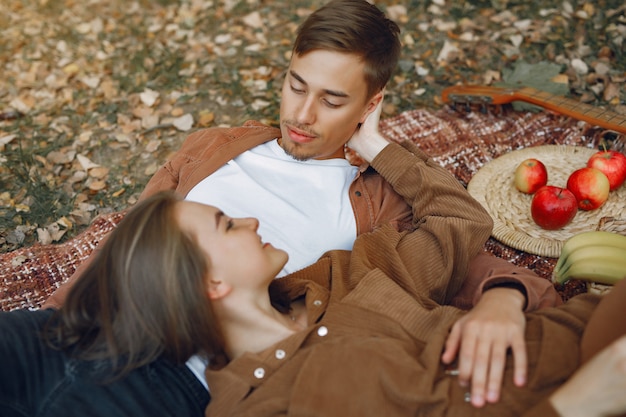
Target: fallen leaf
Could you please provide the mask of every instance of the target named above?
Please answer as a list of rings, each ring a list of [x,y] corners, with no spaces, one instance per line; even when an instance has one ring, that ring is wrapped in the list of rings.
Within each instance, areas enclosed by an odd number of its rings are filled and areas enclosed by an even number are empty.
[[[170,111],[171,116],[175,117],[179,117],[183,115],[184,113],[184,109],[179,107],[175,108]]]
[[[23,255],[16,255],[18,256],[14,256],[11,260],[11,267],[15,268],[20,266],[29,259],[27,256]]]
[[[66,164],[72,162],[76,156],[76,150],[70,150],[68,151],[53,151],[47,154],[46,159],[54,164]]]
[[[194,120],[191,114],[185,114],[185,115],[175,118],[172,120],[172,124],[180,131],[187,131],[191,129],[193,125]]]
[[[162,142],[161,140],[152,139],[146,146],[146,151],[151,153],[157,151],[160,146]]]
[[[145,116],[141,118],[141,127],[144,129],[149,129],[154,127],[158,125],[160,120],[158,115],[154,114],[150,114]]]
[[[18,136],[15,134],[11,134],[9,135],[8,135],[0,137],[0,143],[1,145],[5,145],[10,143]]]
[[[73,76],[79,73],[80,71],[80,67],[75,63],[71,63],[63,67],[63,72],[69,76]]]
[[[93,163],[90,159],[83,155],[79,154],[76,157],[84,171],[87,171],[93,168],[99,167],[100,165]]]
[[[89,169],[89,176],[93,178],[102,179],[106,177],[109,173],[110,169],[107,167],[97,166],[97,165]]]
[[[102,180],[98,180],[91,182],[88,186],[89,190],[94,191],[98,191],[103,190],[106,186],[106,182]]]
[[[15,204],[14,208],[17,213],[22,212],[27,213],[31,211],[31,210],[30,206],[23,204]]]
[[[578,58],[574,58],[576,59],[572,59],[571,64],[572,68],[574,69],[577,74],[583,75],[587,74],[589,70],[587,64],[582,60]]]
[[[100,77],[94,76],[88,77],[87,76],[79,78],[79,82],[80,81],[87,86],[93,89],[96,89],[99,85],[101,81]]]
[[[437,60],[439,62],[449,62],[455,59],[458,55],[460,51],[458,44],[445,40],[443,46],[438,55]]]
[[[68,219],[64,216],[65,217],[61,217],[58,221],[57,219],[57,223],[66,229],[70,229],[73,227],[73,223]]]
[[[496,86],[514,88],[526,86],[557,95],[566,95],[570,89],[567,84],[552,81],[561,72],[561,66],[550,62],[530,63],[523,61],[519,61],[512,70],[505,68],[502,71],[502,83],[495,83]],[[528,103],[515,101],[512,106],[518,111],[539,111],[543,108]]]
[[[253,11],[255,12],[250,13],[242,18],[243,22],[247,25],[253,28],[259,28],[263,27],[264,24],[260,14],[258,11]]]
[[[620,94],[620,87],[615,83],[611,82],[606,85],[606,87],[604,91],[603,98],[604,100],[609,102],[614,99],[617,98],[619,102]]]
[[[159,92],[150,89],[146,89],[141,93],[140,94],[140,98],[143,104],[144,104],[149,107],[152,107],[156,102],[159,97]]]

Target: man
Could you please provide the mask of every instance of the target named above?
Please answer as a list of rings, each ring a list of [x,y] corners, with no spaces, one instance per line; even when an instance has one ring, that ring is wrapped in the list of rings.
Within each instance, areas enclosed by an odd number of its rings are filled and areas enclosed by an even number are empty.
[[[288,252],[290,260],[282,274],[290,273],[312,263],[328,249],[351,249],[355,237],[389,221],[399,229],[412,228],[410,208],[385,180],[369,166],[354,167],[345,160],[344,145],[357,141],[364,143],[378,135],[378,124],[385,86],[395,67],[400,51],[399,28],[377,8],[364,0],[335,0],[317,10],[300,27],[282,89],[279,130],[253,122],[231,129],[206,129],[190,135],[180,149],[151,179],[142,195],[142,199],[162,189],[175,189],[188,199],[220,207],[231,217],[259,217],[263,239]],[[516,365],[515,384],[524,385],[526,377],[526,356],[523,338],[525,323],[523,311],[561,302],[550,283],[504,261],[481,254],[472,264],[466,285],[457,296],[456,305],[477,307],[454,326],[442,359],[449,364],[459,355],[458,373],[462,384],[472,383],[472,403],[477,406],[498,400],[506,350],[512,348]],[[54,295],[43,307],[58,305],[63,292]]]

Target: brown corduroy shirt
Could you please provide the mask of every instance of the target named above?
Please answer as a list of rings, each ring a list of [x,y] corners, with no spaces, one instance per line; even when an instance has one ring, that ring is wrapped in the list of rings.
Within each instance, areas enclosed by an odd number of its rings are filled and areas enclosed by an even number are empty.
[[[528,315],[527,334],[530,367],[528,385],[521,389],[512,385],[512,365],[507,369],[501,402],[477,410],[464,400],[466,393],[440,363],[440,357],[449,328],[464,312],[446,305],[461,286],[470,261],[480,250],[491,229],[491,221],[484,211],[452,176],[410,144],[391,144],[371,163],[412,207],[412,222],[410,231],[398,231],[388,224],[358,237],[352,252],[336,251],[327,253],[316,264],[272,283],[294,299],[305,297],[309,327],[260,352],[243,354],[221,369],[208,369],[206,374],[212,397],[206,416],[377,416],[555,416],[555,412],[544,399],[578,367],[578,342],[586,321],[598,298],[591,296],[580,296],[558,308],[547,308]]]

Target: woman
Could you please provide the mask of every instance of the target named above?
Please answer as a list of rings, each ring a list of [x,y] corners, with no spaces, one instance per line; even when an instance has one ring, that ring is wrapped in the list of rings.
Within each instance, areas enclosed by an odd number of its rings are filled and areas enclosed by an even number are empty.
[[[395,153],[396,160],[411,154],[418,156],[411,170],[394,173],[394,163],[376,166],[413,207],[414,230],[402,233],[387,225],[358,238],[351,253],[338,251],[327,253],[316,264],[277,281],[272,278],[286,260],[286,253],[260,241],[255,224],[243,223],[215,213],[216,223],[207,222],[198,235],[212,264],[208,292],[224,338],[224,361],[212,361],[206,374],[212,397],[206,415],[304,415],[337,416],[353,415],[496,416],[601,416],[626,410],[621,394],[611,391],[612,397],[597,405],[594,396],[610,385],[625,387],[626,339],[622,338],[583,369],[582,375],[563,385],[579,366],[581,340],[587,322],[601,298],[591,295],[579,296],[561,307],[544,309],[526,315],[526,341],[529,375],[522,383],[513,379],[514,361],[508,359],[500,397],[480,409],[470,404],[472,396],[455,365],[444,366],[440,360],[450,354],[445,341],[452,326],[465,312],[445,305],[460,284],[469,260],[481,248],[491,226],[455,179],[439,171],[433,163],[410,144],[380,144],[370,149],[360,149],[359,153],[370,161],[382,150]],[[212,208],[188,206],[180,226],[191,231],[202,209],[210,217]],[[574,388],[593,377],[603,382],[584,391]],[[612,298],[613,307],[626,297],[623,284]],[[626,331],[615,326],[607,343]],[[495,366],[484,370],[484,374],[502,371]],[[500,296],[498,287],[486,293]],[[506,302],[523,303],[523,297]]]
[[[179,200],[171,194],[160,194],[138,204],[111,235],[98,258],[72,289],[60,311],[17,311],[0,314],[0,360],[3,371],[0,386],[0,415],[5,416],[75,416],[202,415],[209,394],[183,363],[193,353],[211,360],[212,369],[207,371],[214,398],[205,415],[274,415],[282,413],[325,415],[380,415],[381,407],[390,415],[470,415],[472,408],[457,397],[453,374],[438,364],[447,318],[461,313],[452,308],[439,306],[430,298],[444,292],[434,274],[420,274],[433,282],[425,285],[393,280],[384,272],[391,267],[401,277],[422,262],[402,261],[412,244],[445,241],[434,237],[462,231],[459,224],[443,233],[432,232],[443,227],[427,219],[419,227],[425,231],[399,234],[387,227],[361,238],[352,256],[346,252],[331,252],[310,268],[278,281],[273,279],[288,257],[285,252],[261,241],[255,219],[231,219],[216,208]],[[536,408],[533,415],[596,416],[626,409],[621,394],[625,388],[626,338],[622,338],[590,362],[577,376],[547,399],[548,414]],[[581,318],[568,314],[582,309],[543,309],[563,327],[577,327]],[[597,310],[615,317],[612,310],[626,295],[626,285],[617,286]],[[513,411],[497,406],[480,410],[481,415],[517,415],[534,404],[517,402]],[[532,380],[534,393],[523,398],[536,402],[548,396],[553,387]],[[568,340],[556,355],[577,351],[575,341]],[[421,343],[410,335],[424,332],[430,340]],[[424,248],[423,257],[438,256],[435,250]],[[432,260],[433,269],[450,269]],[[561,365],[578,359],[567,354]],[[455,252],[449,248],[444,251],[446,261]],[[587,296],[582,305],[596,303]],[[422,315],[428,322],[412,321]],[[419,356],[406,355],[421,350]],[[547,366],[539,360],[534,366]],[[371,252],[371,259],[361,258]]]

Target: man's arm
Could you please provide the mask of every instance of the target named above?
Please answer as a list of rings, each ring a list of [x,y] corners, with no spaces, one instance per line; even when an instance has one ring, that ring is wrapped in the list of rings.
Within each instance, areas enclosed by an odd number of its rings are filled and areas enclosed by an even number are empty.
[[[464,385],[472,385],[472,404],[480,407],[486,402],[498,402],[507,351],[511,349],[514,360],[514,383],[520,387],[526,383],[527,364],[524,337],[526,319],[523,312],[562,304],[562,300],[550,281],[538,276],[526,268],[516,267],[507,261],[487,254],[481,254],[472,261],[469,274],[460,292],[456,295],[451,304],[471,311],[453,326],[442,357],[443,363],[450,364],[459,355],[459,382]]]
[[[467,275],[464,279],[462,289],[447,303],[462,309],[469,310],[478,303],[485,291],[496,286],[503,286],[519,290],[526,296],[525,311],[532,311],[538,308],[558,305],[562,303],[558,293],[549,281],[538,276],[529,269],[517,266],[503,259],[484,253],[479,255],[471,261]],[[369,223],[369,228],[365,227],[359,233],[370,231],[374,224],[385,224],[390,222],[401,230],[410,230],[412,214],[410,204],[401,198],[388,181],[382,174],[370,173],[366,181],[372,188],[370,193],[374,196],[369,202],[375,206],[373,223]],[[374,111],[355,133],[347,145],[359,153],[364,160],[370,162],[386,143],[386,139],[382,138],[378,131],[378,122],[377,115]],[[354,208],[357,212],[362,209]]]
[[[478,307],[456,324],[442,359],[449,364],[460,351],[460,381],[465,384],[472,382],[473,403],[478,406],[483,406],[487,391],[490,401],[497,401],[499,393],[507,350],[512,347],[516,365],[515,380],[517,384],[524,384],[526,375],[526,353],[523,339],[525,326],[524,309],[560,303],[557,292],[549,284],[529,271],[515,266],[503,260],[490,259],[485,256],[478,256],[478,262],[474,261],[470,264],[470,271],[458,296],[465,299],[466,308],[476,305]],[[385,146],[387,141],[378,133],[378,120],[379,112],[374,111],[347,144],[356,151],[367,161],[372,162]],[[397,184],[386,174],[373,165],[396,189]],[[453,273],[465,275],[466,270],[461,271],[457,269]],[[438,302],[451,302],[451,299],[439,300],[435,297]],[[494,292],[487,295],[489,288],[494,288]],[[472,206],[473,202],[468,204],[468,211]],[[503,287],[496,292],[494,287]],[[482,337],[487,332],[490,337]],[[507,298],[509,302],[500,302]],[[401,194],[402,190],[395,190]]]
[[[467,265],[481,249],[491,230],[492,222],[487,212],[463,187],[454,176],[422,152],[411,141],[400,144],[390,143],[378,133],[378,107],[353,136],[348,144],[391,184],[396,193],[403,197],[406,204],[411,207],[411,219],[408,232],[394,248],[401,257],[393,262],[404,265],[407,271],[413,271],[415,279],[410,282],[415,295],[422,299],[426,297],[439,304],[449,302],[453,295],[457,293],[467,273]]]
[[[442,363],[451,364],[458,355],[458,381],[463,386],[471,386],[471,402],[474,406],[481,407],[487,402],[498,402],[507,356],[507,351],[511,349],[514,361],[514,384],[521,387],[526,383],[527,373],[527,356],[524,336],[526,324],[526,320],[523,310],[526,299],[521,291],[503,287],[496,287],[485,292],[476,306],[454,324],[447,339],[442,357]]]
[[[539,276],[530,269],[517,266],[506,260],[487,253],[481,253],[473,259],[470,265],[468,274],[460,291],[455,295],[449,304],[462,309],[468,310],[477,305],[484,293],[492,288],[505,287],[517,290],[525,296],[524,311],[529,312],[543,308],[561,305],[563,301],[551,282]]]

